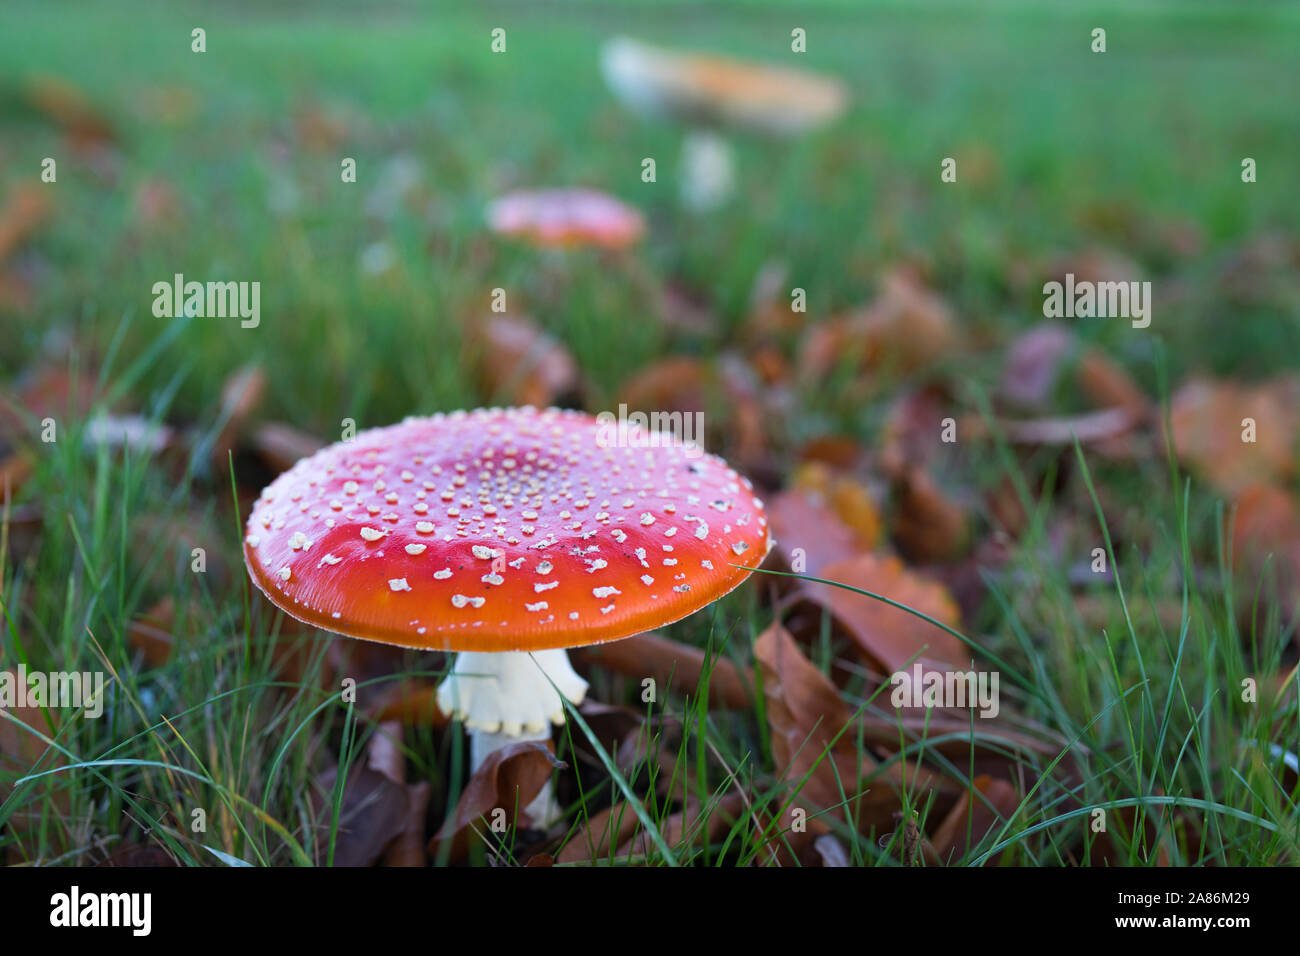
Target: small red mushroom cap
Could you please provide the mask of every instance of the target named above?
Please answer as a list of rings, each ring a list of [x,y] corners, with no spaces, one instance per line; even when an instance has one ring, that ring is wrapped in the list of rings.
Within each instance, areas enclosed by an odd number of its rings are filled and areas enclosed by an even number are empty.
[[[578,646],[619,639],[671,623],[709,604],[741,583],[766,556],[770,543],[765,511],[749,484],[722,460],[670,435],[574,412],[530,407],[441,414],[364,432],[303,459],[264,489],[249,518],[243,553],[253,580],[273,603],[300,620],[337,633],[398,645],[456,651],[513,651]]]
[[[583,188],[556,188],[558,189],[519,190],[500,197],[489,206],[487,217],[490,228],[500,234],[524,239],[538,246],[550,247],[597,246],[607,248],[624,248],[637,242],[645,232],[644,218],[637,210],[613,197],[595,190]]]

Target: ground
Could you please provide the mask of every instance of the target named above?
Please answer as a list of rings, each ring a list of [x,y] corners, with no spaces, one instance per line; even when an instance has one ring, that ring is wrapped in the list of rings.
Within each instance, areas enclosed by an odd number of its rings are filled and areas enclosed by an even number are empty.
[[[112,689],[101,719],[32,710],[0,719],[0,844],[10,862],[91,863],[134,852],[184,864],[481,861],[1073,865],[1295,863],[1297,847],[1296,589],[1295,374],[1300,346],[1294,74],[1300,17],[1290,6],[1150,2],[1078,8],[1036,3],[415,5],[231,5],[205,10],[11,1],[0,14],[0,444],[11,485],[1,550],[4,669],[106,671]],[[642,701],[643,664],[580,659],[594,701],[557,739],[563,824],[551,831],[485,828],[500,781],[466,789],[464,735],[411,705],[449,666],[440,654],[392,653],[294,626],[258,598],[241,566],[241,519],[254,495],[308,443],[430,412],[518,402],[536,396],[590,410],[702,408],[710,447],[753,478],[771,504],[819,509],[780,528],[770,572],[839,569],[837,581],[909,606],[948,626],[900,637],[917,617],[875,619],[879,601],[839,608],[777,573],[760,573],[715,606],[669,628],[664,692]],[[633,114],[610,94],[598,70],[600,44],[615,35],[818,71],[846,85],[850,110],[828,128],[789,142],[734,132],[740,197],[705,215],[683,209],[675,182],[684,128]],[[488,232],[483,207],[511,187],[592,185],[643,212],[647,237],[624,252],[537,250]],[[949,641],[1001,676],[1002,710],[992,744],[969,713],[900,731],[883,678],[908,642]],[[1065,318],[1044,338],[1042,283],[1065,270],[1152,282],[1153,324]],[[260,282],[260,320],[155,316],[153,285],[185,278]],[[512,365],[490,334],[496,288],[520,321],[559,388]],[[96,409],[167,425],[173,438],[158,452],[85,440]],[[1072,440],[1088,414],[1120,406],[1133,417],[1097,440]],[[549,773],[544,756],[522,754],[517,777]],[[735,683],[729,702],[708,697],[708,676]],[[709,650],[690,674],[681,646]],[[806,291],[807,313],[789,311],[791,288]],[[807,31],[807,53],[791,53],[791,29]],[[1262,433],[1248,448],[1239,436],[1249,416]],[[853,555],[828,553],[843,533]],[[935,438],[951,416],[957,440]]]

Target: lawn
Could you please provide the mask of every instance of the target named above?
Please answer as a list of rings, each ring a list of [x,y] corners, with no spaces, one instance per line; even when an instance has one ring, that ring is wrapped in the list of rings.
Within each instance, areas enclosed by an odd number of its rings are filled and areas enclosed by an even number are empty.
[[[1296,479],[1300,354],[1300,136],[1295,104],[1300,9],[1284,4],[819,3],[228,4],[212,8],[9,0],[0,11],[0,475],[8,484],[0,535],[0,670],[104,672],[103,716],[39,707],[0,712],[0,853],[12,865],[153,861],[192,865],[535,863],[766,865],[1291,865],[1300,853],[1296,612],[1300,597],[1300,518]],[[242,566],[243,523],[258,492],[304,451],[408,416],[530,401],[537,356],[576,369],[542,399],[587,410],[703,410],[709,447],[751,478],[771,508],[777,548],[745,585],[617,661],[605,649],[573,655],[592,690],[555,738],[561,819],[550,827],[489,825],[505,784],[471,781],[463,732],[428,706],[449,657],[356,642],[298,624],[260,597]],[[702,214],[679,201],[682,123],[639,116],[612,96],[599,70],[602,43],[614,35],[818,72],[844,84],[849,109],[829,126],[786,141],[735,132],[737,196]],[[643,213],[647,235],[631,250],[540,250],[489,231],[484,207],[511,188],[580,185],[605,190]],[[890,705],[889,672],[939,639],[1001,676],[1001,713],[991,721],[952,707],[907,715]],[[1043,282],[1064,272],[1150,281],[1153,320],[1043,318]],[[260,283],[260,319],[156,315],[154,288],[175,277]],[[532,338],[517,366],[492,335],[494,289]],[[103,413],[166,427],[165,442],[97,440]],[[791,52],[792,29],[807,31],[807,53]],[[643,677],[659,675],[659,695],[643,700]]]

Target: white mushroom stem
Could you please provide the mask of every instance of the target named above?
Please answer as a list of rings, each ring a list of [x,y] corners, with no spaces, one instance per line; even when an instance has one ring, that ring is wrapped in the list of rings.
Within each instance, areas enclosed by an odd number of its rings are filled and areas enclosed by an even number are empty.
[[[566,717],[560,695],[575,704],[582,702],[588,685],[572,668],[564,648],[525,652],[460,652],[451,672],[438,689],[438,708],[461,720],[471,735],[471,772],[476,771],[493,751],[522,740],[549,740],[549,724],[563,725]],[[546,827],[558,814],[549,783],[525,809],[534,822]]]
[[[696,213],[709,212],[729,200],[735,191],[735,178],[733,150],[730,144],[718,134],[706,131],[697,131],[687,135],[683,142],[682,153],[681,198],[686,207]]]

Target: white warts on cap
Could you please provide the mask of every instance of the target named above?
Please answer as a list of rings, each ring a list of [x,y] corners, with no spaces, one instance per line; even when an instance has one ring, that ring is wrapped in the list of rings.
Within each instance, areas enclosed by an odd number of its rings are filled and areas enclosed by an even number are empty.
[[[243,556],[274,602],[293,612],[363,638],[381,629],[430,636],[416,646],[473,647],[473,629],[498,645],[517,627],[520,643],[579,642],[588,628],[596,641],[656,625],[656,610],[679,615],[710,602],[745,575],[722,559],[728,549],[754,563],[754,552],[766,552],[766,520],[754,509],[751,486],[713,455],[688,463],[674,445],[654,449],[599,446],[590,417],[573,411],[524,409],[489,409],[419,418],[367,433],[363,444],[342,443],[297,464],[262,493],[247,526]],[[312,565],[295,559],[318,543],[330,551]],[[671,586],[693,589],[693,598],[665,602]],[[350,595],[346,611],[320,604],[345,591]],[[602,588],[572,588],[580,570]],[[492,613],[470,614],[468,608],[486,608],[486,596],[494,599]],[[700,515],[723,513],[715,530]],[[539,597],[525,604],[528,582]],[[452,596],[451,578],[463,592]]]

